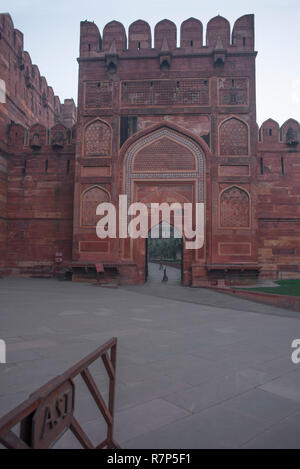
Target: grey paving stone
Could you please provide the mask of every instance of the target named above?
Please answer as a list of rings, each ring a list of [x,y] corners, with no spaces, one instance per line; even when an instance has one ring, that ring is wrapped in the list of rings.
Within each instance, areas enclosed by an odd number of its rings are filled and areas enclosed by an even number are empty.
[[[177,405],[191,412],[196,413],[206,408],[244,393],[249,390],[268,380],[267,374],[266,373],[251,369],[245,369],[228,374],[204,383],[198,386],[165,396],[164,399]]]
[[[281,397],[261,389],[253,389],[242,395],[228,401],[224,405],[225,408],[238,411],[245,415],[248,415],[256,418],[265,424],[270,425],[281,420],[294,412],[300,408],[300,402]]]
[[[176,377],[171,377],[161,373],[161,375],[155,378],[150,378],[147,380],[141,382],[121,383],[119,384],[116,396],[116,408],[119,410],[128,408],[140,403],[143,403],[154,399],[161,398],[169,394],[185,389],[190,388],[190,385],[182,381],[176,379]]]
[[[216,347],[215,355],[215,359],[217,359],[224,364],[229,363],[236,363],[247,364],[250,366],[259,364],[268,361],[282,357],[283,351],[281,347],[271,347],[269,344],[265,343],[265,337],[263,343],[260,342],[257,337],[253,336],[252,338],[245,340],[236,341],[232,343]],[[286,355],[289,355],[289,345],[286,346]]]
[[[245,443],[252,437],[264,430],[264,426],[258,420],[227,409],[219,405],[175,422],[171,425],[167,425],[161,428],[125,442],[124,448],[175,448],[189,448],[193,449],[206,448],[235,448]]]
[[[116,424],[124,447],[186,448],[237,447],[255,442],[259,446],[277,444],[282,437],[282,445],[295,444],[292,436],[284,438],[284,431],[290,436],[300,425],[293,405],[298,406],[300,390],[299,369],[290,362],[291,341],[299,336],[300,316],[285,310],[246,301],[203,289],[180,288],[175,285],[148,284],[143,287],[124,287],[114,290],[97,288],[89,285],[51,280],[5,278],[0,281],[0,334],[9,344],[8,351],[9,363],[0,366],[0,416],[39,386],[63,371],[114,335],[118,337],[116,408]],[[86,386],[82,380],[76,379],[77,415],[97,444],[105,433],[105,423],[98,416],[97,409],[88,396]],[[90,367],[94,377],[106,399],[108,391],[108,380],[100,363]],[[78,447],[76,440],[67,432],[57,446]],[[244,393],[256,387],[254,398],[247,400]]]
[[[123,411],[116,414],[116,438],[121,444],[125,441],[133,438],[149,431],[157,429],[165,425],[180,419],[190,414],[189,413],[178,407],[161,399],[155,399]]]
[[[284,357],[276,358],[276,359],[260,363],[259,365],[255,366],[255,369],[260,370],[266,372],[269,376],[271,379],[277,378],[289,372],[295,371],[296,366],[292,362],[290,357],[286,355]]]
[[[0,397],[0,415],[4,415],[10,411],[11,411],[11,409],[15,407],[25,400],[28,396],[26,390],[25,392],[20,391],[15,393],[10,393]]]
[[[102,419],[101,413],[97,405],[93,399],[91,395],[86,394],[82,399],[75,399],[75,410],[74,414],[76,418],[82,427],[86,422]],[[107,402],[107,393],[101,393],[106,402]]]
[[[67,430],[62,436],[52,447],[54,449],[82,449],[82,447],[79,442],[70,430]]]
[[[215,361],[193,356],[194,355],[185,354],[184,355],[173,357],[166,360],[162,360],[152,364],[153,368],[164,372],[169,376],[176,377],[177,379],[192,385],[198,385],[217,376],[223,376],[231,372],[233,368],[231,367],[229,362],[225,367],[225,365]]]
[[[56,342],[45,339],[37,339],[37,340],[15,341],[12,343],[8,343],[7,348],[7,352],[23,351],[28,350],[32,350],[41,348],[54,347],[56,346]]]
[[[261,386],[261,389],[265,390],[269,392],[285,398],[294,400],[300,403],[300,370],[292,372],[280,377],[280,378],[272,380],[272,381]]]
[[[246,449],[300,449],[300,414],[294,414],[281,421],[267,430],[263,432],[243,445],[241,446]]]
[[[133,363],[125,365],[119,364],[117,372],[118,379],[125,384],[136,383],[142,382],[151,379],[157,379],[161,376],[161,372],[155,370],[150,364],[146,365],[132,364]]]
[[[37,360],[39,357],[38,353],[35,352],[31,350],[22,350],[12,351],[8,349],[6,353],[6,358],[9,363],[20,363],[26,361],[30,361]]]

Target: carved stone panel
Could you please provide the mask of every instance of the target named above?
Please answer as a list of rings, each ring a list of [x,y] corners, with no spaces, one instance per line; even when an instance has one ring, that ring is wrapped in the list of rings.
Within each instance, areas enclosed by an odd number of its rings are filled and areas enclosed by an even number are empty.
[[[107,81],[101,81],[103,82],[96,81],[91,82],[85,82],[85,107],[91,109],[99,108],[104,109],[111,108],[113,100],[113,90],[112,83]]]
[[[97,186],[94,186],[89,189],[83,193],[81,203],[81,226],[86,227],[91,227],[96,226],[96,224],[99,219],[96,215],[96,209],[99,204],[103,202],[109,202],[109,197],[108,193],[104,190]]]
[[[244,106],[249,104],[248,78],[220,78],[218,82],[218,89],[219,105],[231,106],[235,105]]]
[[[196,164],[196,159],[194,154],[188,147],[184,146],[165,136],[162,137],[162,138],[141,149],[134,158],[133,172],[145,171],[149,171],[153,172],[158,171],[194,171],[197,169]]]
[[[99,120],[96,120],[87,126],[85,133],[85,156],[105,156],[110,155],[111,141],[111,131],[109,126],[105,123]]]
[[[248,146],[248,129],[247,124],[236,118],[232,118],[227,120],[221,125],[219,134],[220,144],[220,155],[224,156],[231,155],[248,155],[249,151]]]
[[[122,82],[121,97],[122,106],[132,106],[149,105],[153,106],[172,105],[200,105],[202,106],[209,105],[209,79],[196,79],[191,79],[173,80],[169,79],[148,81],[146,80],[132,81]]]

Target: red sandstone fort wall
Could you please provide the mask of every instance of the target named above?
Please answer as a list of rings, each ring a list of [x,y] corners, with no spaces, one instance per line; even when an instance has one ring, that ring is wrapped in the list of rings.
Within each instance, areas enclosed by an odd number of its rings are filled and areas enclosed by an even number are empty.
[[[259,247],[259,260],[261,267],[261,275],[274,278],[300,277],[300,128],[299,123],[291,119],[285,122],[281,127],[271,119],[263,123],[260,129],[257,157],[258,161],[257,170],[258,213],[259,235],[258,241]]]
[[[29,129],[29,141],[24,145],[25,128],[18,124],[13,124],[10,128],[10,137],[14,152],[9,156],[7,190],[8,199],[7,206],[7,245],[6,268],[7,274],[20,274],[53,275],[56,253],[61,252],[64,264],[71,261],[74,176],[74,149],[75,133],[66,128],[61,124],[57,124],[48,132],[45,127],[38,124],[33,126]]]
[[[0,153],[0,278],[5,267],[5,263],[7,248],[6,239],[7,241],[7,179],[7,158]]]
[[[59,97],[54,94],[52,87],[48,85],[45,77],[41,76],[38,66],[33,64],[29,53],[23,49],[23,35],[19,30],[15,29],[11,18],[9,14],[0,14],[0,63],[1,79],[5,82],[6,88],[6,101],[5,105],[1,105],[0,122],[0,143],[1,147],[6,147],[8,134],[7,126],[11,121],[22,124],[26,128],[37,122],[49,128],[64,117],[64,105],[60,101]],[[70,126],[73,126],[75,122],[75,113]],[[68,100],[65,105],[68,108],[70,100]],[[75,108],[73,101],[73,112]],[[70,110],[65,112],[70,114]]]
[[[9,14],[0,14],[0,78],[5,84],[5,102],[0,104],[0,276],[6,265],[7,273],[16,271],[17,266],[22,270],[26,263],[32,266],[36,263],[53,262],[54,250],[64,243],[65,256],[71,257],[72,203],[74,144],[70,142],[66,148],[59,151],[53,151],[53,147],[45,141],[50,138],[50,130],[56,123],[61,122],[68,128],[74,127],[76,119],[76,109],[73,99],[68,99],[62,104],[36,66],[32,64],[30,56],[23,48],[23,34],[15,28]],[[42,138],[42,146],[34,151],[31,142],[35,134]],[[62,177],[63,160],[70,161],[67,177]],[[48,158],[49,169],[47,177],[41,167]],[[65,227],[61,228],[61,220],[65,220]],[[67,247],[65,241],[62,239],[68,239]]]
[[[206,237],[205,247],[199,253],[185,251],[184,256],[185,283],[197,284],[197,271],[201,277],[205,269],[216,271],[228,266],[257,270],[257,243],[256,196],[254,189],[257,140],[255,106],[255,63],[253,15],[248,15],[237,20],[232,31],[227,20],[221,17],[214,18],[207,25],[206,43],[203,42],[203,28],[200,21],[192,18],[182,23],[179,42],[181,47],[177,47],[177,28],[170,20],[164,20],[155,25],[153,48],[150,27],[146,22],[138,20],[131,25],[128,32],[128,49],[126,32],[122,24],[114,21],[105,26],[102,37],[95,23],[81,22],[79,70],[78,138],[75,192],[74,233],[74,260],[84,262],[92,259],[122,261],[126,259],[136,262],[137,268],[136,279],[142,280],[145,257],[145,242],[123,242],[124,247],[108,240],[104,243],[98,240],[98,251],[92,251],[97,242],[94,230],[95,219],[89,229],[81,224],[82,217],[87,217],[84,201],[88,190],[98,192],[99,201],[106,192],[111,201],[116,202],[119,193],[123,193],[129,176],[127,164],[128,155],[137,138],[141,143],[153,133],[170,126],[169,136],[172,140],[172,129],[187,140],[192,137],[205,156],[205,171]],[[149,182],[131,180],[133,201],[142,200],[147,192],[161,202],[165,201],[168,192],[192,202],[199,200],[195,182],[187,181],[179,170],[180,157],[183,153],[182,147],[174,145],[170,162],[167,147],[171,144],[163,140],[151,149],[152,159],[142,161],[149,166],[138,169],[140,179],[147,176]],[[93,126],[101,128],[111,143],[92,154],[85,150],[93,134]],[[159,172],[176,163],[178,157],[177,176],[159,183]],[[182,171],[187,171],[187,159],[182,157],[183,164]],[[149,172],[156,173],[156,181],[151,182]],[[94,244],[89,244],[90,252],[84,252],[92,236]],[[154,167],[155,158],[159,159],[161,169]],[[187,197],[187,184],[191,192]],[[89,164],[89,173],[85,168]]]
[[[256,121],[254,27],[253,14],[237,19],[232,29],[226,19],[217,16],[208,23],[204,42],[202,22],[192,18],[182,23],[179,35],[175,24],[165,19],[154,27],[154,38],[148,24],[140,20],[131,24],[127,35],[123,24],[113,21],[106,25],[101,36],[96,24],[86,21],[81,23],[78,96],[78,118],[73,100],[66,100],[62,106],[25,52],[20,53],[22,35],[14,29],[9,15],[1,15],[0,64],[8,83],[8,103],[0,109],[1,136],[3,143],[0,159],[0,272],[6,260],[7,273],[52,273],[55,252],[62,252],[66,264],[94,265],[96,261],[118,266],[126,283],[144,282],[145,240],[99,240],[95,232],[96,218],[95,209],[99,202],[112,200],[117,206],[119,193],[128,193],[132,201],[158,202],[173,201],[206,201],[205,244],[199,251],[184,251],[184,283],[196,286],[226,276],[235,271],[238,275],[253,275],[260,270],[262,276],[299,276],[299,168],[300,148],[299,123],[290,120],[280,128],[274,121],[266,121],[258,133]],[[204,179],[199,172],[195,174],[190,148],[196,159],[204,162]],[[70,130],[77,117],[76,134]]]

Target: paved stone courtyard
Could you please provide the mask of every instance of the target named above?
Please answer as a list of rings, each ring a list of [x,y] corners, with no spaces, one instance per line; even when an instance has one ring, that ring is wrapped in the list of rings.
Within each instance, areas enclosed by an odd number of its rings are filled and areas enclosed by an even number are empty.
[[[0,282],[0,338],[5,339],[8,345],[6,365],[0,365],[0,416],[10,410],[34,390],[113,336],[118,336],[116,415],[115,439],[124,448],[300,448],[300,365],[294,365],[291,360],[291,341],[300,337],[300,323],[297,313],[251,302],[204,289],[181,288],[176,281],[177,273],[168,268],[170,284],[164,285],[158,279],[158,266],[150,264],[150,283],[142,287],[100,288],[92,285],[41,279],[4,278]],[[100,441],[105,427],[95,405],[88,396],[83,382],[76,381],[76,416],[93,441]],[[96,381],[107,395],[107,384],[102,367],[98,364],[92,366],[91,370]],[[78,447],[74,437],[67,432],[55,447]]]

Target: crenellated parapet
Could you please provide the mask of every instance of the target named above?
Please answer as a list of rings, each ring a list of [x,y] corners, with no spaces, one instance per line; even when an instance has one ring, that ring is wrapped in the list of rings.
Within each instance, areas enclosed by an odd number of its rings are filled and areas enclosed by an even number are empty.
[[[300,278],[300,272],[299,230],[300,224],[299,188],[300,174],[300,123],[293,119],[289,119],[280,126],[274,119],[268,119],[261,126],[259,130],[259,137],[257,145],[257,161],[256,170],[257,192],[257,206],[259,258],[261,266],[261,277],[277,278]]]
[[[278,123],[272,119],[267,119],[261,126],[259,130],[259,141],[261,144],[261,146],[268,145],[273,145],[275,149],[277,144],[283,145],[287,148],[300,150],[300,126],[299,122],[294,119],[289,119],[280,127]]]
[[[128,35],[129,38],[128,47],[129,50],[137,50],[150,49],[152,42],[151,29],[148,23],[142,20],[137,20],[130,25]]]
[[[232,45],[243,50],[254,50],[255,43],[254,28],[254,15],[245,15],[236,20],[232,32]]]
[[[112,21],[104,27],[102,36],[95,23],[87,21],[81,22],[80,43],[80,57],[100,56],[108,52],[120,55],[125,55],[136,53],[140,55],[151,51],[158,53],[163,50],[191,53],[206,53],[216,50],[232,52],[243,51],[254,52],[254,15],[250,14],[237,19],[231,31],[230,23],[225,18],[218,16],[209,21],[206,28],[206,42],[203,44],[203,26],[200,20],[191,17],[181,24],[179,38],[179,47],[177,47],[177,27],[172,21],[165,19],[156,24],[154,28],[154,42],[152,43],[151,29],[148,23],[142,20],[137,20],[130,25],[128,31],[128,42],[124,26],[117,21]]]
[[[229,21],[224,18],[220,16],[216,16],[218,17],[213,18],[209,21],[207,25],[206,36],[206,45],[207,47],[219,50],[227,49],[230,45],[230,25]]]
[[[194,48],[198,49],[203,46],[203,26],[200,20],[194,18],[190,18],[186,20],[181,24],[180,33],[180,47],[190,49]]]
[[[6,148],[7,144],[6,137],[7,133],[6,129],[11,121],[21,124],[27,128],[37,122],[48,128],[52,127],[56,123],[64,120],[64,106],[66,105],[61,103],[59,97],[55,95],[52,87],[48,85],[46,78],[41,75],[38,66],[33,64],[29,53],[23,49],[23,35],[19,30],[15,29],[11,17],[7,12],[0,15],[0,60],[1,78],[5,84],[5,103],[2,103],[6,110],[0,117],[0,126],[1,130],[0,143],[0,147]],[[75,124],[76,112],[74,101],[72,100],[74,111],[68,111],[68,116],[73,116],[73,118],[67,118],[66,124],[71,127]]]
[[[29,53],[23,49],[23,33],[14,28],[13,21],[8,13],[0,14],[0,50],[1,56],[14,61],[13,66],[14,76],[20,76],[17,85],[17,90],[21,95],[22,98],[28,101],[32,108],[32,112],[39,115],[39,111],[46,103],[49,111],[56,115],[60,115],[60,101],[58,97],[54,95],[53,89],[48,85],[46,80],[40,73],[38,66],[32,63],[31,58]],[[9,63],[4,63],[4,78],[10,74],[10,70]],[[7,86],[7,93],[13,95],[15,90],[11,90]],[[16,67],[21,71],[17,75],[15,72]],[[31,106],[31,95],[33,92],[33,102]],[[43,95],[44,98],[42,103]]]
[[[48,129],[43,125],[39,123],[34,124],[27,129],[20,124],[12,123],[9,127],[9,147],[12,152],[20,152],[35,153],[44,152],[44,151],[52,153],[55,151],[70,150],[70,147],[74,153],[74,148],[76,136],[75,127],[69,128],[61,123],[58,123]]]

